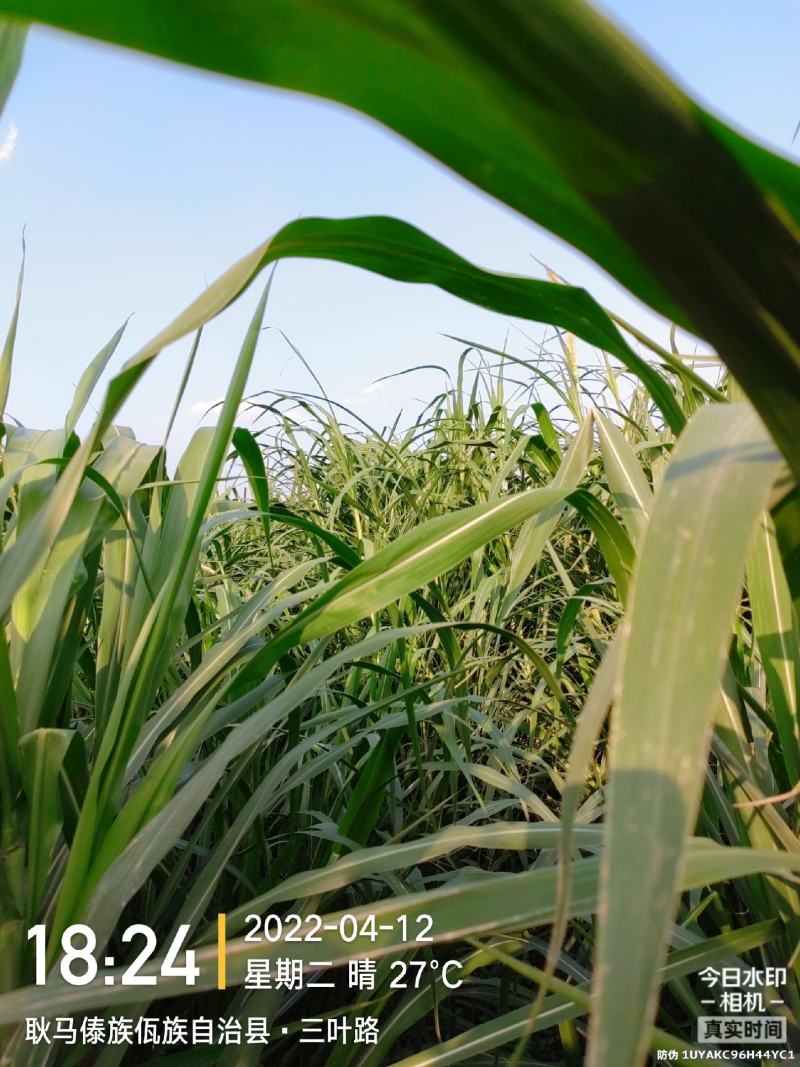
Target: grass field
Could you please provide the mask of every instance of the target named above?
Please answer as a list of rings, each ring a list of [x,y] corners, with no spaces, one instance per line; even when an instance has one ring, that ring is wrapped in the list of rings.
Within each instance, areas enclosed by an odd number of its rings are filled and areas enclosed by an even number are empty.
[[[703,1011],[686,975],[713,964],[784,966],[796,943],[797,897],[792,882],[765,876],[798,849],[795,807],[752,802],[789,790],[796,779],[795,631],[767,504],[782,467],[744,403],[728,403],[728,379],[701,387],[683,376],[656,374],[690,421],[677,452],[645,389],[602,357],[578,356],[571,335],[525,358],[468,348],[453,380],[410,426],[375,432],[325,397],[249,394],[249,427],[233,428],[263,311],[261,303],[215,429],[201,428],[172,472],[164,451],[109,429],[42,567],[14,592],[5,648],[4,730],[16,730],[17,761],[4,766],[4,812],[13,813],[17,774],[28,811],[5,825],[6,869],[20,918],[6,920],[3,958],[6,989],[33,981],[33,954],[22,930],[44,921],[53,947],[67,925],[85,920],[123,961],[122,929],[145,921],[165,946],[183,924],[200,945],[211,940],[217,911],[228,912],[229,981],[244,978],[248,914],[367,913],[401,904],[409,915],[434,914],[436,944],[417,960],[460,960],[471,977],[457,992],[425,979],[418,990],[394,991],[390,957],[380,964],[374,991],[235,993],[230,1004],[243,1018],[261,1003],[286,1022],[345,1011],[379,1017],[384,1035],[364,1062],[427,1062],[420,1050],[454,1042],[462,1061],[537,1029],[522,1062],[578,1062],[596,942],[597,873],[610,803],[628,813],[617,842],[633,879],[606,889],[610,923],[620,893],[624,923],[652,922],[653,895],[643,893],[649,844],[673,837],[681,903],[673,923],[656,1044],[692,1038],[692,1018]],[[64,429],[43,433],[8,426],[4,462],[7,489],[4,553],[21,553],[66,483],[81,387]],[[221,1012],[225,995],[193,992],[180,977],[158,981],[159,1012]],[[627,736],[617,736],[615,795],[607,787],[605,712],[633,689]],[[702,807],[692,825],[667,771],[683,762]],[[708,713],[718,721],[707,768],[699,760],[708,726],[690,690],[706,672]],[[67,989],[70,1010],[101,1007],[110,995],[104,986]],[[55,979],[3,1002],[46,1012]],[[199,950],[200,986],[216,984],[216,955]],[[116,998],[150,1016],[135,986]],[[322,957],[353,954],[329,934]],[[557,926],[550,972],[542,975],[552,920]],[[364,1050],[354,1046],[331,1062],[360,1062]],[[304,1054],[286,1038],[285,1061]],[[620,625],[639,613],[642,630]],[[713,604],[727,578],[726,604]],[[548,993],[531,1014],[537,988]],[[738,589],[747,561],[746,599]]]

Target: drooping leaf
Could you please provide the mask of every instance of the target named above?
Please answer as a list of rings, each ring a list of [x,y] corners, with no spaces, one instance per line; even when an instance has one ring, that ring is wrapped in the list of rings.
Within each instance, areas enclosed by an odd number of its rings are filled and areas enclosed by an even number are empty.
[[[26,25],[16,22],[0,20],[0,115],[2,113],[16,78],[21,63],[27,30]]]
[[[0,617],[8,610],[11,600],[63,523],[76,493],[96,440],[102,439],[125,400],[162,349],[196,331],[230,305],[269,264],[291,257],[331,258],[370,269],[399,280],[436,284],[450,292],[493,309],[554,322],[614,354],[641,377],[673,429],[679,430],[684,417],[665,379],[626,344],[608,316],[583,290],[517,277],[494,274],[477,269],[413,227],[390,218],[368,218],[347,220],[301,219],[287,226],[227,270],[172,322],[131,357],[111,381],[95,424],[71,459],[28,537],[0,555]]]

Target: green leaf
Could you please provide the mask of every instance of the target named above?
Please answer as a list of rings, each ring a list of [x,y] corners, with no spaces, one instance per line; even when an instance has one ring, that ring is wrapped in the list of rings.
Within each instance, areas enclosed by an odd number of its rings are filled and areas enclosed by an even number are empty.
[[[439,516],[415,528],[356,567],[316,600],[275,642],[269,654],[271,659],[290,647],[326,635],[366,617],[400,597],[429,583],[495,537],[566,498],[570,490],[566,487],[536,489]]]
[[[252,433],[245,428],[239,427],[233,432],[232,444],[241,459],[246,471],[253,496],[260,512],[266,541],[271,555],[270,520],[270,504],[269,485],[261,449]]]
[[[748,566],[748,591],[752,608],[753,626],[769,688],[786,775],[781,787],[789,790],[800,778],[800,722],[798,718],[798,683],[800,679],[800,653],[797,621],[793,614],[791,596],[781,559],[774,524],[766,512],[761,518]]]
[[[652,506],[653,494],[643,470],[633,450],[621,432],[610,419],[596,411],[595,416],[597,421],[605,470],[610,489],[634,546],[639,543]]]
[[[68,924],[70,915],[79,910],[102,874],[138,830],[149,800],[146,792],[117,817],[118,791],[147,710],[167,660],[171,656],[176,633],[182,626],[198,556],[200,531],[232,434],[236,413],[243,394],[259,336],[270,285],[266,286],[258,303],[240,351],[216,428],[198,431],[188,451],[197,465],[197,474],[183,508],[169,510],[164,525],[164,540],[171,526],[174,537],[169,540],[163,558],[166,567],[156,601],[148,609],[146,619],[132,651],[131,660],[120,681],[108,724],[95,756],[89,786],[64,876],[53,924],[56,934],[51,944],[57,944],[60,930]],[[177,486],[169,505],[183,501],[182,486]],[[162,796],[174,783],[174,779],[162,786]]]
[[[630,577],[634,563],[634,551],[630,540],[624,529],[603,503],[594,494],[584,489],[580,489],[569,495],[569,501],[583,517],[594,533],[610,574],[615,583],[619,597],[623,604],[627,602]]]
[[[797,616],[800,617],[800,489],[795,487],[773,507],[772,514],[784,569]]]
[[[498,617],[501,621],[507,617],[552,534],[564,510],[562,503],[558,504],[529,520],[521,529],[512,553],[509,571],[508,586],[498,611]],[[583,422],[561,463],[551,483],[552,487],[577,485],[583,477],[588,466],[592,447],[592,434],[593,418],[591,413]]]
[[[23,234],[23,248],[17,286],[15,304],[2,352],[0,356],[0,424],[5,418],[10,385],[14,350],[16,338],[24,277],[25,259],[25,242]],[[3,67],[7,61],[6,50],[11,46],[6,38],[10,30],[4,24],[0,23],[0,95],[2,95],[3,77]]]
[[[19,23],[0,20],[0,115],[2,113],[15,81],[21,62],[28,27]],[[0,404],[0,413],[4,405]]]
[[[52,726],[59,706],[47,706],[49,670],[64,639],[63,620],[67,605],[86,579],[85,559],[93,537],[100,535],[111,526],[117,515],[99,481],[110,482],[125,499],[137,489],[155,453],[155,449],[121,436],[114,439],[98,457],[94,465],[95,481],[87,477],[74,500],[58,537],[46,553],[44,564],[18,591],[12,609],[11,648],[14,659],[18,701],[23,714],[22,729],[26,733],[40,726]],[[30,506],[22,541],[37,526],[42,507],[46,509],[55,481],[55,474],[49,463],[42,463],[22,477],[23,490],[36,490],[36,496],[28,498]],[[50,460],[61,439],[59,435],[47,434],[39,435],[17,429],[10,435],[6,458],[13,461],[33,455],[41,461]]]
[[[247,902],[228,914],[228,929],[232,934],[242,928],[247,914],[254,912],[264,913],[275,904],[331,892],[366,878],[388,871],[400,871],[464,848],[506,849],[516,851],[556,848],[562,835],[559,822],[529,824],[496,822],[485,826],[471,827],[454,826],[409,842],[360,849],[321,869],[304,871],[284,881],[273,889]],[[581,826],[572,830],[574,847],[584,849],[599,849],[603,840],[603,828],[596,826]]]
[[[19,741],[21,771],[29,806],[28,839],[28,865],[29,879],[26,917],[29,926],[34,924],[48,874],[51,855],[61,833],[64,818],[60,780],[70,749],[81,745],[80,735],[70,730],[41,728],[25,735]]]
[[[757,521],[781,464],[760,421],[747,404],[703,407],[688,427],[673,454],[642,541],[631,605],[625,623],[618,705],[612,720],[607,849],[604,855],[588,1063],[593,1067],[642,1064],[646,1050],[645,1036],[656,1007],[657,976],[685,862],[685,841],[696,820],[711,724],[716,707],[733,612],[740,595],[747,550]]]
[[[551,323],[614,355],[644,383],[669,425],[677,432],[685,422],[683,413],[666,381],[657,370],[634,353],[603,308],[586,291],[556,283],[485,271],[473,265],[413,226],[393,218],[376,216],[341,220],[303,218],[283,228],[264,249],[265,261],[294,257],[331,259],[367,269],[399,281],[431,284],[479,306],[505,314]]]
[[[607,315],[584,291],[557,284],[488,273],[475,268],[413,227],[395,220],[380,217],[348,220],[301,219],[289,225],[239,261],[214,282],[169,325],[142,347],[110,382],[104,403],[90,432],[65,469],[27,537],[0,555],[0,616],[4,615],[18,590],[64,522],[94,448],[143,374],[164,347],[194,332],[232,303],[267,265],[287,257],[331,258],[368,268],[400,280],[432,283],[489,308],[557,323],[618,357],[644,381],[673,429],[683,425],[683,415],[665,379],[628,347]]]
[[[68,436],[75,428],[79,418],[86,406],[95,387],[107,365],[117,348],[123,336],[127,324],[127,320],[103,347],[85,369],[77,385],[73,401],[65,422],[65,430]]]

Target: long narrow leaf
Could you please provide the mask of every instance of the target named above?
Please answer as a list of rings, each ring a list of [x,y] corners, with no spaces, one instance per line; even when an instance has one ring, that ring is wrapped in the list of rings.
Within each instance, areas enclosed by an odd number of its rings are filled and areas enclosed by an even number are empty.
[[[619,703],[612,724],[607,851],[604,855],[589,1062],[592,1067],[642,1064],[646,1049],[645,1035],[656,1008],[657,975],[685,861],[685,841],[696,820],[708,741],[733,613],[743,581],[745,561],[753,530],[781,464],[759,419],[746,404],[703,408],[689,426],[674,452],[643,539],[623,645]]]

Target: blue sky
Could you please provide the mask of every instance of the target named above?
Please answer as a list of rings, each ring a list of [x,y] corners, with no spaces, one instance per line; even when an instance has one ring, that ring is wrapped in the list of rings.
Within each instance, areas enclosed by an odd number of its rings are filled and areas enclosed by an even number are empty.
[[[0,184],[4,209],[0,218],[0,329],[4,330],[14,296],[22,227],[27,224],[28,263],[10,406],[13,415],[32,427],[60,424],[82,368],[128,315],[133,315],[115,367],[176,314],[205,284],[269,234],[300,214],[342,216],[385,212],[410,221],[484,267],[540,275],[534,256],[665,340],[668,332],[583,258],[460,180],[376,123],[326,102],[215,77],[39,28],[31,33],[22,70],[0,125]],[[460,348],[441,335],[454,334],[498,347],[509,333],[511,350],[525,350],[519,326],[539,338],[543,329],[484,312],[428,287],[400,285],[341,265],[296,261],[279,265],[267,317],[275,329],[264,336],[250,380],[250,390],[314,388],[277,330],[283,330],[308,359],[330,393],[379,423],[392,418],[398,406],[433,391],[439,383],[432,374],[404,377],[384,388],[369,388],[373,379],[423,362],[455,366]],[[791,0],[609,0],[603,5],[708,106],[763,141],[788,153],[800,113],[800,5]],[[209,329],[175,434],[185,442],[204,406],[221,395],[255,297],[253,292]],[[160,440],[185,356],[185,345],[163,354],[125,409],[124,418],[144,440]]]

